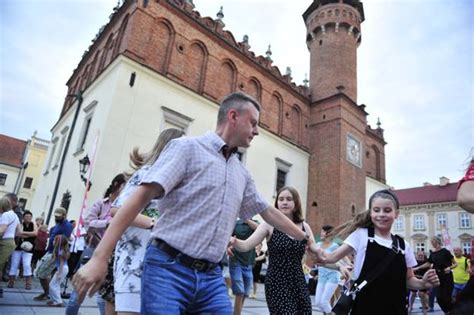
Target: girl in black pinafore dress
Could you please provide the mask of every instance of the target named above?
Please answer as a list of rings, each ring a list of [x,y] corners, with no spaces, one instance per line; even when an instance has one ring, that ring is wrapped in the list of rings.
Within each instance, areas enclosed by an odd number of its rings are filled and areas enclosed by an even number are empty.
[[[390,251],[395,250],[396,254],[390,263],[384,269],[377,278],[362,288],[356,295],[350,314],[359,315],[407,315],[407,287],[413,290],[424,289],[440,285],[438,277],[433,269],[427,271],[422,279],[417,279],[411,269],[417,264],[412,250],[407,242],[397,236],[393,239],[399,244],[393,244],[391,230],[392,225],[399,214],[399,203],[395,194],[387,189],[373,193],[369,201],[369,210],[360,213],[352,220],[340,226],[334,230],[334,234],[349,236],[339,248],[322,259],[325,264],[334,263],[351,253],[355,253],[354,272],[353,279],[366,279],[376,269],[378,264],[382,262]]]

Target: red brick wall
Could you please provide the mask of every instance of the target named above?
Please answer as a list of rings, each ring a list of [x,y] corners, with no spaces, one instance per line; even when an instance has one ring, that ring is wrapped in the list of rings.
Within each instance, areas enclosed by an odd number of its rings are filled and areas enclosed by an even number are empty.
[[[308,46],[311,52],[310,65],[310,92],[312,96],[312,101],[320,100],[335,94],[337,91],[336,87],[341,86],[345,88],[344,92],[354,101],[357,102],[357,49],[360,38],[360,16],[357,10],[351,6],[340,3],[321,6],[310,15],[306,21],[308,36]]]
[[[347,161],[346,148],[347,137],[349,133],[364,145],[365,139],[366,113],[346,96],[340,94],[312,105],[310,131],[311,136],[310,147],[311,157],[310,161],[307,210],[309,223],[318,231],[324,224],[338,225],[352,218],[352,207],[356,213],[364,208],[365,200],[365,170],[363,166],[360,168]],[[362,153],[362,164],[364,162]]]

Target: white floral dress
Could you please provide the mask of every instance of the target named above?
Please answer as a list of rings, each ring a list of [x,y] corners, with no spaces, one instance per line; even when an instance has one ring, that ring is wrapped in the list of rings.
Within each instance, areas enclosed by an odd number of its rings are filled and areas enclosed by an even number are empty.
[[[143,266],[143,260],[148,242],[151,234],[151,230],[134,227],[128,227],[118,242],[115,249],[114,276],[115,279],[114,288],[115,293],[135,293],[140,294],[141,290],[141,277]],[[112,206],[119,208],[125,201],[138,187],[144,173],[148,170],[149,166],[145,166],[134,173],[119,196]],[[156,219],[159,214],[157,208],[158,201],[154,199],[142,210],[141,214]]]

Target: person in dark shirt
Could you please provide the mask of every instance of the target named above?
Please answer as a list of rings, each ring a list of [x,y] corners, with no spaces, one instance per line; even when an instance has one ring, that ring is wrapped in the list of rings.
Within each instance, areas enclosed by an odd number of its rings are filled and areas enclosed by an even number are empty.
[[[240,315],[242,310],[245,298],[249,296],[253,281],[253,275],[252,268],[255,262],[256,253],[254,248],[247,252],[239,252],[233,249],[233,255],[229,259],[229,268],[231,279],[231,285],[233,293],[235,296],[234,311],[234,315]],[[233,235],[240,239],[246,239],[251,236],[254,231],[258,226],[258,223],[251,220],[244,221],[239,219],[236,223]]]
[[[437,301],[444,313],[449,313],[453,307],[451,298],[454,285],[452,271],[457,265],[450,251],[443,247],[443,242],[441,238],[437,236],[433,236],[431,239],[431,244],[433,249],[429,256],[428,261],[417,269],[427,268],[432,264],[437,274],[440,281],[440,286],[434,290]],[[430,311],[434,306],[430,305]]]
[[[412,310],[413,306],[417,293],[419,297],[422,305],[422,311],[424,315],[426,315],[429,306],[428,301],[428,289],[423,289],[421,290],[410,290],[410,298],[409,314]],[[427,258],[424,251],[418,251],[416,255],[417,266],[413,268],[414,273],[417,278],[422,279],[429,267],[423,268],[419,268],[427,262]]]

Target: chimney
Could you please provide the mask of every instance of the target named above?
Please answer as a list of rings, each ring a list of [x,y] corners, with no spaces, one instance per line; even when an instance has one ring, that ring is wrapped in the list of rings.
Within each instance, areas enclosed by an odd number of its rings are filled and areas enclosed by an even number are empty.
[[[449,178],[448,178],[444,176],[443,176],[441,177],[440,178],[440,184],[438,184],[442,187],[447,185],[448,183],[449,185],[449,180],[450,182]]]
[[[428,182],[424,182],[423,185],[424,187],[431,186],[432,186],[432,184]]]

